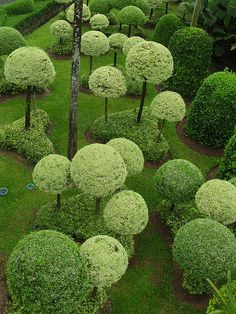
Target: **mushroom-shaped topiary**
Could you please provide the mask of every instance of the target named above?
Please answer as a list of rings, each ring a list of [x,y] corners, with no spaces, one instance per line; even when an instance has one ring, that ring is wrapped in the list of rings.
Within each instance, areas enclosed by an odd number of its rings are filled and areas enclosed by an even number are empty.
[[[128,264],[128,256],[125,249],[118,240],[109,236],[103,235],[99,235],[90,238],[83,243],[80,248],[80,252],[83,257],[87,260],[89,272],[89,276],[91,284],[96,288],[101,287],[109,287],[120,279],[124,274],[127,268]]]
[[[137,36],[133,36],[129,38],[128,37],[125,41],[123,45],[123,53],[127,56],[131,48],[135,46],[140,43],[146,41],[141,37]]]
[[[158,193],[163,199],[168,200],[172,203],[172,209],[175,204],[186,202],[194,198],[197,191],[203,183],[204,179],[202,174],[200,170],[195,165],[190,162],[186,160],[180,159],[175,159],[167,162],[158,169],[156,173],[154,178],[156,187]]]
[[[23,308],[25,313],[78,313],[78,309],[84,301],[90,291],[88,284],[88,272],[86,263],[80,253],[77,244],[64,234],[55,231],[47,230],[32,233],[24,237],[16,246],[10,256],[7,266],[7,279],[8,289],[15,309],[22,311]]]
[[[95,14],[95,15],[91,17],[90,21],[90,25],[92,29],[99,30],[101,30],[108,27],[109,25],[109,21],[107,17],[105,16],[107,15],[101,14]]]
[[[66,157],[59,155],[55,154],[51,154],[46,156],[37,163],[34,169],[32,176],[33,176],[33,180],[38,188],[43,191],[53,194],[57,194],[57,206],[60,210],[60,194],[67,189],[70,183],[70,161]]]
[[[141,150],[138,145],[131,141],[125,138],[115,138],[111,140],[105,145],[109,145],[111,146],[120,153],[126,165],[127,173],[128,171],[128,176],[132,176],[140,173],[143,169],[144,163],[144,159],[143,154]]]
[[[19,31],[11,27],[0,27],[0,56],[3,55],[9,55],[10,53],[18,48],[22,47],[26,45],[26,42],[24,38]]]
[[[227,271],[232,271],[235,269],[236,259],[236,242],[235,237],[228,228],[216,221],[208,219],[196,219],[184,225],[178,230],[174,240],[173,249],[173,254],[175,259],[180,267],[184,272],[184,280],[183,285],[191,294],[201,294],[209,290],[209,286],[206,280],[208,278],[216,283],[226,277]]]
[[[153,13],[154,9],[156,9],[162,4],[163,0],[147,0],[150,10],[150,12],[149,19],[151,20]]]
[[[147,82],[154,84],[159,84],[164,81],[168,79],[172,74],[173,70],[173,59],[171,54],[169,50],[164,46],[155,42],[149,41],[145,41],[134,46],[129,52],[126,59],[126,69],[129,76],[135,79],[141,80],[143,83],[143,89],[141,101],[139,111],[137,117],[137,123],[140,122],[146,95]]]
[[[47,54],[41,49],[34,47],[21,47],[12,52],[8,57],[6,61],[4,69],[4,73],[5,77],[8,82],[12,83],[24,88],[27,88],[26,99],[25,127],[25,129],[30,129],[30,115],[31,95],[32,89],[37,88],[44,88],[53,82],[55,76],[55,72],[53,64],[50,60]]]
[[[125,181],[127,176],[127,172],[125,164],[120,154],[116,150],[111,147],[107,145],[99,144],[92,144],[82,148],[77,152],[72,161],[71,168],[71,176],[75,183],[85,194],[89,194],[96,198],[96,205],[99,210],[99,201],[101,197],[105,197],[113,193],[120,188],[121,188]]]
[[[85,22],[89,20],[91,16],[91,13],[89,7],[85,4],[83,4],[82,17],[82,21]],[[67,12],[67,20],[72,23],[74,22],[74,4],[72,4],[69,8]]]
[[[142,10],[135,6],[126,6],[128,7],[124,7],[117,15],[117,18],[120,24],[124,24],[129,26],[128,37],[130,37],[131,33],[131,27],[144,24],[146,21],[147,20],[145,15]]]
[[[100,13],[101,14],[107,14],[111,12],[112,7],[109,0],[92,0],[89,5],[90,11],[94,14]]]
[[[182,97],[177,93],[169,91],[164,91],[157,95],[153,100],[150,107],[151,111],[151,114],[162,121],[161,125],[160,126],[160,132],[158,136],[159,137],[161,135],[165,121],[174,122],[180,121],[184,118],[186,110],[185,107],[185,103]]]
[[[197,207],[200,212],[206,216],[210,218],[218,221],[225,225],[231,224],[236,221],[236,187],[228,181],[216,179],[213,179],[203,184],[197,192],[195,199]]]
[[[72,29],[71,24],[64,20],[58,20],[53,23],[52,23],[50,27],[50,31],[59,41],[59,42],[61,49],[61,54],[63,54],[63,44],[64,42],[69,40],[72,39]]]
[[[111,66],[104,66],[97,69],[90,75],[89,80],[89,87],[93,93],[97,96],[104,97],[105,101],[105,120],[107,123],[108,115],[108,99],[111,98],[117,98],[126,94],[127,89],[126,85],[126,81],[121,71]]]
[[[103,32],[97,31],[88,31],[82,35],[81,42],[81,52],[85,54],[86,55],[90,56],[90,61],[89,72],[91,75],[92,71],[92,60],[93,56],[99,56],[104,54],[108,52],[109,50],[109,42],[107,36],[102,33]]]
[[[114,194],[113,196],[108,202],[104,210],[103,216],[108,228],[118,234],[125,235],[134,235],[142,232],[146,226],[148,221],[148,209],[144,199],[141,195],[133,191],[128,190]]]
[[[128,38],[125,34],[119,33],[115,33],[108,37],[110,48],[114,50],[114,65],[116,68],[117,62],[117,56],[118,52],[122,51],[124,43],[127,39]]]

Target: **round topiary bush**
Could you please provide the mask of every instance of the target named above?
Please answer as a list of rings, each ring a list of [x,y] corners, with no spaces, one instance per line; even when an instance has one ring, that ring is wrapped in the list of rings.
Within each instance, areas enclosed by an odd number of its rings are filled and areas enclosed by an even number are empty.
[[[169,41],[171,37],[179,28],[183,26],[183,23],[179,17],[174,14],[167,14],[163,16],[162,16],[158,22],[155,28],[153,35],[153,40],[167,47],[168,47]]]
[[[186,130],[187,134],[199,142],[203,145],[218,148],[224,147],[226,143],[233,134],[236,123],[236,74],[228,72],[217,72],[205,79],[192,103],[188,116],[187,115]]]
[[[82,21],[85,22],[89,20],[91,16],[91,13],[89,7],[85,4],[83,4],[82,17]],[[67,20],[72,23],[74,22],[74,4],[73,4],[68,8],[67,15]]]
[[[105,145],[108,145],[112,147],[119,152],[123,159],[126,165],[128,176],[132,176],[140,173],[143,169],[144,163],[144,159],[143,154],[141,150],[138,145],[131,141],[125,138],[115,138],[111,140]]]
[[[109,21],[107,17],[105,16],[107,15],[101,14],[95,14],[95,15],[91,17],[90,21],[90,25],[92,29],[99,30],[103,29],[109,26]]]
[[[128,38],[125,34],[119,33],[115,33],[108,37],[110,48],[110,49],[114,50],[114,64],[115,68],[117,64],[117,56],[118,52],[122,51],[124,43],[127,39]]]
[[[208,68],[211,62],[212,49],[213,42],[212,38],[202,29],[194,27],[183,27],[175,32],[170,39],[168,47],[173,57],[175,66],[173,74],[168,83],[170,90],[175,91],[179,93],[184,97],[189,98],[193,98],[195,95],[204,78],[208,75]]]
[[[72,30],[73,30],[71,26],[67,21],[63,20],[58,20],[54,22],[53,22],[50,27],[50,31],[56,38],[60,40],[60,39],[65,40],[72,39]]]
[[[134,235],[142,232],[146,226],[148,221],[148,209],[144,199],[143,199],[141,195],[133,191],[121,191],[121,192],[114,194],[112,198],[108,202],[104,210],[103,216],[108,228],[118,234],[127,235]]]
[[[184,280],[183,285],[191,294],[202,294],[202,293],[210,290],[209,284],[206,281],[207,278],[216,283],[226,277],[227,271],[232,271],[235,269],[236,259],[236,241],[234,236],[228,228],[216,221],[208,219],[196,219],[184,225],[178,230],[173,243],[173,254],[176,261],[180,267],[184,272]]]
[[[234,177],[236,177],[236,132],[230,139],[225,148],[225,151],[224,156],[220,164],[217,176],[222,179],[230,179]]]
[[[103,235],[99,235],[88,239],[81,245],[80,250],[81,255],[87,260],[89,273],[89,278],[92,285],[96,287],[110,287],[114,283],[118,281],[124,274],[127,268],[128,264],[128,256],[125,250],[118,240],[109,236]]]
[[[122,10],[121,9],[117,15],[117,18],[120,24],[130,25],[129,26],[128,38],[131,34],[131,28],[132,26],[141,25],[145,23],[146,21],[147,20],[145,15],[142,10],[135,6],[126,6],[128,7],[124,7]]]
[[[44,231],[34,232],[24,237],[16,246],[10,256],[7,266],[7,283],[13,306],[20,311],[24,310],[24,313],[66,313],[71,314],[80,313],[79,308],[88,295],[89,291],[87,268],[84,260],[81,256],[77,244],[64,234],[55,231],[45,230]]]
[[[123,53],[127,56],[131,48],[140,43],[146,41],[141,37],[137,36],[133,36],[129,38],[128,37],[125,41],[123,45]]]
[[[8,55],[12,52],[18,48],[25,46],[26,46],[26,42],[24,38],[19,31],[11,27],[0,27],[0,55]]]
[[[77,152],[72,161],[71,168],[71,176],[75,183],[85,194],[89,194],[97,198],[104,197],[115,192],[117,190],[122,187],[126,179],[127,173],[126,167],[124,162],[120,154],[116,150],[111,147],[107,145],[99,144],[92,144],[82,148]]]
[[[107,14],[111,12],[112,7],[109,0],[93,0],[91,1],[90,1],[89,5],[90,11],[94,14],[98,14],[96,13],[103,14]]]
[[[158,169],[156,173],[154,178],[156,187],[158,193],[163,199],[168,200],[173,204],[183,203],[189,201],[194,198],[195,194],[203,183],[204,182],[204,178],[200,170],[195,165],[190,162],[186,160],[180,159],[175,159],[167,162]]]
[[[197,192],[195,199],[198,210],[207,217],[218,221],[225,225],[231,224],[236,221],[236,188],[234,185],[227,181],[217,179],[213,179],[203,184]]]

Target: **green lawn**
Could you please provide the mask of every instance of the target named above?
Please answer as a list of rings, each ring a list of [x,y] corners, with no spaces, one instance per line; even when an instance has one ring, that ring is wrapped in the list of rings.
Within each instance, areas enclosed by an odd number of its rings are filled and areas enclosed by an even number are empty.
[[[112,313],[123,314],[139,313],[144,314],[158,313],[163,314],[176,314],[203,313],[204,311],[194,310],[190,306],[182,304],[174,294],[172,285],[173,275],[172,256],[163,240],[151,224],[138,238],[136,252],[136,262],[134,267],[130,268],[120,282],[110,289],[110,293],[112,297],[113,307]],[[36,191],[29,192],[25,187],[31,180],[32,167],[22,165],[14,158],[0,154],[0,186],[7,186],[10,194],[0,199],[0,250],[2,255],[8,255],[21,237],[26,234],[32,229],[35,212],[41,205],[52,199],[49,195]],[[53,128],[50,138],[53,143],[57,153],[65,155],[67,150],[67,140],[69,105],[69,93],[71,64],[70,60],[53,60],[57,75],[55,81],[50,88],[51,92],[49,96],[42,98],[38,97],[38,107],[47,111],[53,124]],[[189,149],[181,143],[175,132],[175,125],[166,122],[164,134],[169,141],[172,157],[187,159],[197,165],[203,171],[204,175],[217,163],[218,159],[201,155]],[[79,131],[78,146],[82,147],[87,144],[83,134],[95,119],[103,114],[103,100],[91,95],[81,93],[79,103]],[[144,169],[141,175],[129,179],[127,183],[128,187],[140,193],[145,199],[151,212],[157,205],[159,200],[154,188],[153,177],[156,169]],[[18,119],[24,115],[24,97],[19,97],[0,103],[0,126]],[[47,49],[52,39],[48,28],[55,18],[27,37],[27,44]],[[109,112],[115,112],[137,107],[139,101],[123,97],[113,101],[109,105]],[[94,59],[94,67],[111,64],[113,59],[113,53]],[[156,92],[155,87],[150,85],[145,105],[149,105]],[[83,55],[81,71],[83,74],[88,68],[88,58]],[[124,56],[119,54],[119,62],[124,66]]]

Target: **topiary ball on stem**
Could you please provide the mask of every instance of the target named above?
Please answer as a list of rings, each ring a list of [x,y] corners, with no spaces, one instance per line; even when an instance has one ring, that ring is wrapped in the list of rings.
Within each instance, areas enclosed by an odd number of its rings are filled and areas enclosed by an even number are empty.
[[[90,18],[91,17],[91,13],[89,7],[85,4],[83,4],[82,16],[82,20],[83,22],[87,22]],[[67,15],[67,20],[72,23],[74,22],[74,4],[73,4],[68,8]]]
[[[3,55],[8,55],[12,52],[18,48],[25,46],[26,46],[26,42],[24,38],[19,31],[11,27],[7,27],[3,26],[5,27],[0,27],[0,56]]]
[[[90,25],[92,29],[99,30],[101,30],[107,28],[109,25],[109,21],[107,17],[105,16],[107,15],[101,14],[95,14],[95,15],[91,17],[90,21]]]
[[[73,30],[71,26],[67,21],[63,20],[58,20],[51,24],[50,29],[51,34],[56,37],[59,42],[60,47],[60,51],[63,56],[63,44],[68,41],[72,41],[72,36]]]
[[[47,230],[32,233],[24,237],[16,246],[10,256],[7,266],[7,280],[8,288],[14,308],[20,311],[24,308],[24,313],[77,313],[79,307],[86,299],[90,290],[88,282],[88,272],[86,263],[80,253],[77,244],[64,234],[55,231]]]
[[[133,36],[129,38],[128,37],[125,41],[123,45],[123,49],[122,49],[124,54],[127,56],[131,48],[138,44],[142,42],[146,42],[145,41],[142,37],[137,36]]]
[[[144,199],[143,199],[141,195],[133,191],[122,191],[113,195],[111,199],[108,202],[104,210],[103,216],[108,228],[118,234],[125,235],[134,235],[138,234],[142,232],[146,226],[148,222],[148,209]]]
[[[235,237],[228,228],[216,221],[208,219],[196,219],[184,225],[177,231],[172,248],[174,257],[179,266],[184,272],[184,279],[183,286],[192,294],[201,294],[209,291],[210,287],[206,280],[207,278],[216,283],[225,278],[228,271],[232,271],[235,269],[236,259],[236,242]]]
[[[218,221],[225,225],[233,224],[236,220],[236,188],[234,185],[227,181],[217,179],[213,179],[203,184],[197,192],[195,199],[198,210],[207,217]]]
[[[109,0],[92,0],[89,4],[90,11],[94,14],[107,14],[111,12],[112,7]]]
[[[87,261],[88,265],[90,283],[95,287],[109,287],[120,279],[124,274],[128,266],[128,256],[124,248],[117,239],[104,235],[99,235],[90,238],[83,243],[80,248],[80,253],[83,258]]]
[[[50,154],[39,161],[36,165],[32,174],[33,180],[36,185],[40,190],[53,194],[57,194],[57,208],[60,209],[60,194],[67,189],[70,183],[70,168],[71,162],[65,157],[60,155],[54,154]]]
[[[171,54],[169,50],[164,46],[160,44],[150,41],[145,41],[145,42],[138,44],[131,48],[127,56],[125,65],[128,75],[133,78],[139,80],[143,82],[143,89],[141,101],[139,111],[137,117],[137,123],[141,122],[141,117],[144,105],[146,94],[147,83],[158,84],[162,83],[166,80],[172,75],[173,69],[173,59]]]
[[[89,80],[89,87],[92,92],[97,96],[103,97],[105,100],[105,120],[107,123],[108,115],[108,99],[113,98],[117,98],[121,96],[125,95],[127,90],[125,77],[123,75],[121,71],[111,66],[104,66],[97,69],[90,75]]]
[[[138,145],[133,142],[132,141],[125,138],[115,138],[111,140],[105,145],[108,145],[112,147],[119,152],[123,159],[126,165],[127,173],[128,171],[128,176],[131,176],[139,174],[143,170],[144,164],[144,159],[143,154],[141,150]]]
[[[119,33],[115,33],[108,37],[110,48],[114,50],[114,67],[116,67],[117,63],[117,56],[118,52],[122,51],[124,43],[127,39],[128,38],[125,34]]]
[[[151,20],[153,15],[154,9],[156,9],[162,4],[162,0],[147,0],[150,10],[150,12],[149,19]]]
[[[204,178],[199,168],[190,162],[186,160],[180,159],[174,159],[167,162],[158,169],[156,173],[154,178],[156,187],[158,193],[162,198],[171,202],[173,207],[175,204],[182,203],[189,201],[194,198],[196,193],[200,187],[204,182]]]

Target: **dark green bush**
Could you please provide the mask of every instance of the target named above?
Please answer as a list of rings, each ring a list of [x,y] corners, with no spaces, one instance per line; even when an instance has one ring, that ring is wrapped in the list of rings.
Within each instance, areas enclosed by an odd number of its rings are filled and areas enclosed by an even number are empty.
[[[88,72],[84,73],[82,76],[81,74],[80,80],[81,86],[89,89],[89,80],[90,74],[91,73]]]
[[[24,237],[17,245],[10,256],[7,267],[7,281],[9,290],[13,304],[13,308],[27,314],[40,313],[65,313],[69,314],[81,313],[79,309],[88,296],[90,289],[88,283],[88,272],[87,267],[79,252],[79,247],[67,236],[61,233],[49,230],[34,232]]]
[[[31,120],[32,122],[30,130],[25,130],[24,125],[25,121],[24,117],[9,124],[5,125],[0,128],[0,148],[7,149],[15,151],[24,156],[28,159],[35,163],[47,155],[54,153],[53,145],[45,133],[47,129],[49,122],[49,118],[46,112],[41,110],[37,110],[37,112],[32,114]]]
[[[0,27],[7,25],[6,24],[7,18],[7,14],[5,9],[0,9]]]
[[[182,21],[179,17],[174,14],[167,14],[160,18],[160,20],[158,22],[154,31],[153,38],[153,40],[167,47],[168,47],[169,41],[171,37],[179,28],[183,26],[183,22]]]
[[[150,9],[148,2],[145,0],[136,0],[135,6],[136,6],[142,10],[145,14],[149,13]]]
[[[218,72],[213,74],[204,80],[195,97],[187,117],[186,130],[187,134],[202,144],[206,146],[217,148],[224,147],[226,143],[232,135],[236,124],[236,74],[224,71],[226,72]]]
[[[94,14],[100,13],[101,14],[107,14],[111,12],[112,7],[109,0],[92,0],[89,4],[90,11]]]
[[[142,120],[139,124],[135,122],[135,118],[137,114],[136,110],[129,111],[125,111],[108,115],[108,120],[106,123],[103,117],[99,118],[95,121],[91,127],[91,131],[94,138],[99,141],[105,143],[114,138],[124,137],[132,141],[138,145],[142,151],[146,160],[153,162],[157,162],[165,158],[168,152],[169,146],[165,138],[162,135],[160,140],[158,140],[158,136],[159,132],[156,125],[156,119],[152,118],[150,113],[148,109],[144,109]]]
[[[110,3],[112,7],[120,10],[127,6],[134,5],[136,5],[136,1],[138,0],[118,0],[120,1],[114,0],[110,0]]]
[[[170,39],[168,47],[173,57],[174,63],[174,71],[172,77],[168,81],[168,86],[170,90],[177,92],[182,96],[187,98],[192,99],[195,95],[204,78],[208,75],[208,68],[211,62],[212,48],[213,41],[211,37],[203,30],[199,28],[193,27],[183,27],[175,32]]]
[[[236,132],[230,139],[225,148],[225,151],[223,159],[220,164],[217,176],[222,179],[224,179],[228,180],[233,178],[236,177]]]
[[[192,294],[201,294],[210,291],[210,287],[206,280],[208,278],[216,284],[221,280],[226,278],[227,271],[232,271],[235,269],[236,261],[236,240],[234,234],[226,227],[216,221],[208,219],[195,219],[181,227],[177,232],[172,246],[174,258],[184,273],[184,279],[183,286]]]
[[[4,7],[8,15],[15,15],[29,13],[33,11],[34,11],[34,0],[17,0],[13,2],[8,4],[5,6]]]
[[[131,25],[135,26],[136,25],[140,25],[145,23],[147,19],[142,10],[135,6],[128,6],[119,11],[119,12],[117,16],[118,21],[122,24]]]
[[[13,51],[18,48],[26,45],[26,42],[24,38],[19,31],[11,27],[0,27],[0,55],[8,55]]]
[[[58,41],[53,42],[50,48],[51,52],[55,55],[62,56],[70,56],[72,55],[73,43],[71,40],[64,40],[61,46],[59,39]]]

